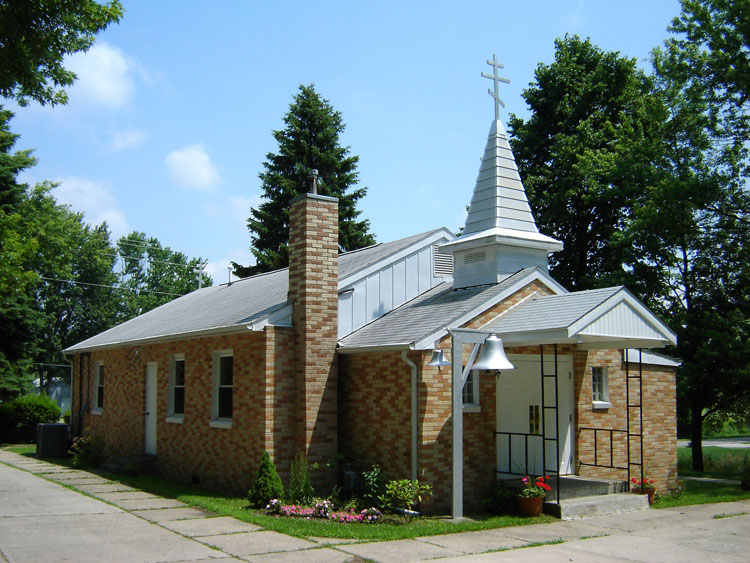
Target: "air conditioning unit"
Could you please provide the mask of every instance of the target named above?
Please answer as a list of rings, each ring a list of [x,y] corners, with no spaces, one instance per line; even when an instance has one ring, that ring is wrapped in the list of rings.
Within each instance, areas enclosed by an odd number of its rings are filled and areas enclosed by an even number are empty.
[[[70,429],[70,425],[62,423],[41,423],[37,425],[37,441],[36,453],[37,457],[46,458],[60,458],[68,456]]]

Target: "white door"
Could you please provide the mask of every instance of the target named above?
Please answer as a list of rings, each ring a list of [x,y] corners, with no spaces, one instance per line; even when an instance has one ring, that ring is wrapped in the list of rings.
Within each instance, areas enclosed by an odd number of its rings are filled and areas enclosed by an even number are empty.
[[[548,440],[545,445],[541,433],[548,438],[556,437],[555,420],[552,409],[548,409],[544,417],[542,411],[540,369],[540,359],[538,355],[508,355],[516,369],[502,372],[497,382],[497,428],[499,433],[496,439],[498,472],[525,473],[540,475],[553,469],[556,459],[554,442]],[[573,389],[572,358],[568,356],[558,356],[558,415],[560,438],[559,443],[560,463],[559,470],[561,474],[573,474],[574,444],[572,413],[573,409]],[[545,380],[546,406],[554,406],[554,377]],[[545,374],[554,374],[554,358],[545,354]],[[546,448],[546,472],[543,466],[542,447]],[[547,430],[542,432],[542,418]]]
[[[144,450],[146,454],[156,455],[156,446],[157,398],[157,363],[148,363],[146,373],[146,390],[145,413],[145,443]]]

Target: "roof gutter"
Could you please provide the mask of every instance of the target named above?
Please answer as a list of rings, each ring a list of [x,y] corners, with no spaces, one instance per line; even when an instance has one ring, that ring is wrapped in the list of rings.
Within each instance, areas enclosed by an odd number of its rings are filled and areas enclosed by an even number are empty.
[[[132,346],[141,345],[185,339],[189,339],[226,334],[245,332],[253,323],[242,323],[244,324],[192,331],[132,340],[126,340],[99,345],[76,347],[69,348],[63,351],[65,356],[86,352],[119,348],[127,346]]]
[[[407,350],[402,350],[401,356],[403,361],[410,367],[411,371],[411,478],[414,482],[418,479],[418,368],[417,364],[408,358]]]
[[[414,342],[409,342],[392,344],[380,346],[350,347],[343,347],[340,340],[337,345],[337,352],[340,354],[349,354],[370,353],[379,352],[402,351],[411,350],[415,349]]]

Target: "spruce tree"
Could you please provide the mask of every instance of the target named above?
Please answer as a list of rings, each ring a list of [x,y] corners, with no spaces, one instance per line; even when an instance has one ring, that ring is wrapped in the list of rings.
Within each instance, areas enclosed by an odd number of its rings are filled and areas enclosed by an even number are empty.
[[[263,451],[261,460],[256,480],[249,492],[248,496],[252,505],[257,508],[262,508],[266,506],[271,499],[281,499],[284,494],[283,485],[274,465],[267,451]]]
[[[352,250],[375,244],[374,236],[369,233],[369,220],[358,220],[361,211],[356,208],[357,201],[366,194],[366,187],[354,187],[358,179],[357,165],[359,157],[350,153],[350,147],[339,146],[339,135],[346,129],[341,114],[316,92],[312,83],[308,86],[301,85],[284,119],[285,129],[272,132],[280,148],[277,153],[268,153],[263,164],[265,169],[260,175],[264,201],[256,208],[252,208],[247,223],[252,243],[251,249],[257,264],[248,267],[233,263],[236,275],[243,277],[282,268],[288,266],[289,214],[290,201],[299,194],[306,192],[310,183],[310,170],[318,169],[318,194],[339,198],[339,245],[342,250]]]

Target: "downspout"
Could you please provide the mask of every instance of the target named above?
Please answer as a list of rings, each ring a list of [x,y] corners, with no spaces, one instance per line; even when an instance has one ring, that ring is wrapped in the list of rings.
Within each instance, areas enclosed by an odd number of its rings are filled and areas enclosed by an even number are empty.
[[[402,359],[411,369],[411,480],[417,480],[418,478],[418,384],[418,369],[416,364],[407,357],[407,350],[402,350]]]

